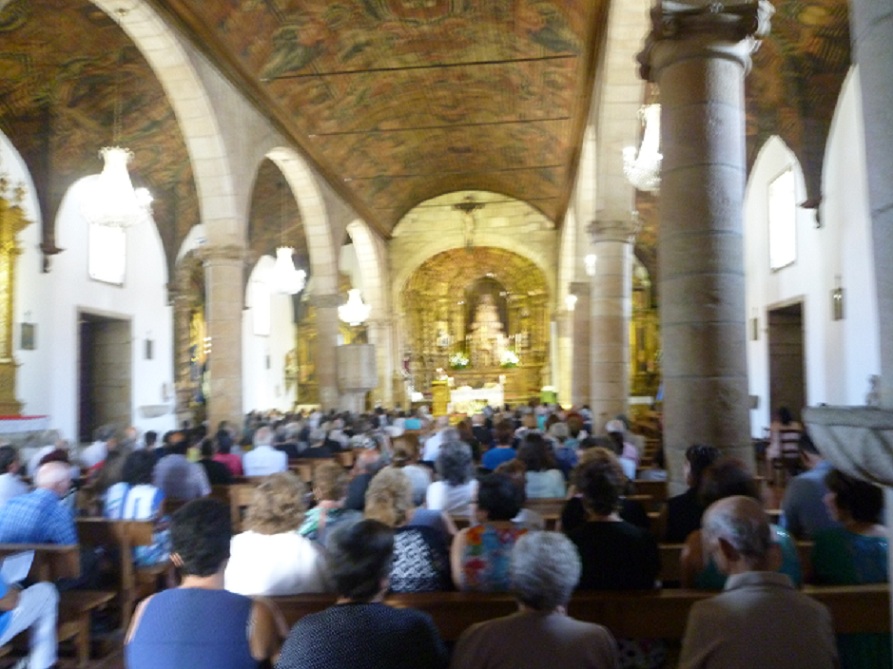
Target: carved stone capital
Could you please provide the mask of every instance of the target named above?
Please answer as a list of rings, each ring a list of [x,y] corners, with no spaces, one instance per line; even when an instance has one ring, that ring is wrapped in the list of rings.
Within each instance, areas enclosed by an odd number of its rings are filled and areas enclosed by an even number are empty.
[[[219,264],[229,264],[244,263],[246,260],[246,251],[243,247],[235,245],[225,245],[221,246],[209,246],[203,247],[197,251],[197,255],[201,260],[205,266]]]
[[[344,298],[338,293],[334,293],[332,294],[314,294],[309,296],[309,301],[311,305],[320,308],[332,308],[340,306],[344,303]]]
[[[629,220],[594,220],[586,227],[592,244],[608,241],[627,243],[632,243],[640,227],[640,222],[634,218]]]
[[[652,30],[647,37],[643,50],[636,57],[640,65],[640,76],[649,81],[656,81],[661,67],[681,57],[692,57],[692,46],[703,53],[703,57],[722,57],[739,60],[747,71],[750,66],[750,55],[758,48],[760,39],[769,33],[774,8],[768,0],[749,0],[737,3],[726,3],[706,0],[660,0],[651,9]],[[658,53],[659,45],[676,47]]]

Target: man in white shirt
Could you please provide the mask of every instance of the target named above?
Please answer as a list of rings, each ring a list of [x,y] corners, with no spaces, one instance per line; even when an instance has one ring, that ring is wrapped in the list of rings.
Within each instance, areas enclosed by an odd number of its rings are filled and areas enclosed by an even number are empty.
[[[15,447],[8,445],[0,446],[0,506],[11,498],[29,492],[28,486],[19,478],[18,474],[21,464],[18,452]]]
[[[446,440],[445,433],[449,428],[449,421],[447,416],[442,416],[437,418],[435,425],[436,431],[425,440],[422,453],[422,461],[429,462],[435,462],[439,454],[441,446]]]
[[[273,432],[269,426],[262,426],[254,434],[254,448],[243,455],[243,467],[245,476],[264,476],[288,470],[287,454],[272,447]]]

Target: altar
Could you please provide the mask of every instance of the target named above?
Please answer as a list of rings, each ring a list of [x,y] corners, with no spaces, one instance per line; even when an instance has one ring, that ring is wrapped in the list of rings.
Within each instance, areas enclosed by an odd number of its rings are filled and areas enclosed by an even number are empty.
[[[462,413],[468,415],[472,415],[479,412],[488,405],[497,410],[505,405],[505,398],[503,386],[498,383],[493,383],[481,388],[473,388],[469,386],[463,386],[450,390],[450,402],[447,408],[448,414]]]

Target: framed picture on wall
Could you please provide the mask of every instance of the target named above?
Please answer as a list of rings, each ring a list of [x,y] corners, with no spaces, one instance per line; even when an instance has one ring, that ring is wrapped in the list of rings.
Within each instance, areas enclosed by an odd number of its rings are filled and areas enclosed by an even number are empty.
[[[32,323],[21,323],[20,338],[20,350],[36,350],[36,325]]]

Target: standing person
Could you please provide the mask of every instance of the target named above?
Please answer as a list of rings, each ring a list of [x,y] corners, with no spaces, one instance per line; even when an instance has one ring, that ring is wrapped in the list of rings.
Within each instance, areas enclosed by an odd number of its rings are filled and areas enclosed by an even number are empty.
[[[748,497],[736,496],[723,499],[710,506],[705,514],[702,529],[707,550],[728,576],[724,591],[715,597],[694,604],[690,612],[680,655],[679,669],[752,669],[756,667],[784,667],[788,669],[831,669],[838,666],[830,613],[826,607],[798,591],[787,575],[776,572],[781,559],[767,518],[758,501]]]
[[[183,577],[180,587],[163,591],[149,597],[137,607],[125,640],[125,658],[128,669],[175,669],[207,667],[218,669],[257,669],[259,663],[275,659],[287,628],[278,610],[265,600],[251,598],[224,590],[224,570],[229,559],[232,528],[228,506],[211,499],[199,499],[186,504],[173,515],[171,532],[172,542],[171,560],[181,570]]]
[[[567,615],[567,605],[581,573],[581,560],[573,544],[563,535],[552,532],[534,532],[519,538],[511,553],[511,588],[518,602],[518,613],[474,625],[462,633],[454,651],[451,666],[455,669],[476,669],[538,667],[585,669],[615,669],[618,665],[617,651],[611,632],[599,625],[575,620]]]
[[[393,531],[382,523],[372,520],[364,520],[335,531],[329,540],[328,561],[329,569],[338,597],[335,605],[319,613],[303,616],[292,629],[282,649],[276,669],[346,669],[352,667],[367,669],[442,669],[447,664],[447,651],[429,614],[412,609],[390,607],[382,602],[388,589],[394,543]]]

